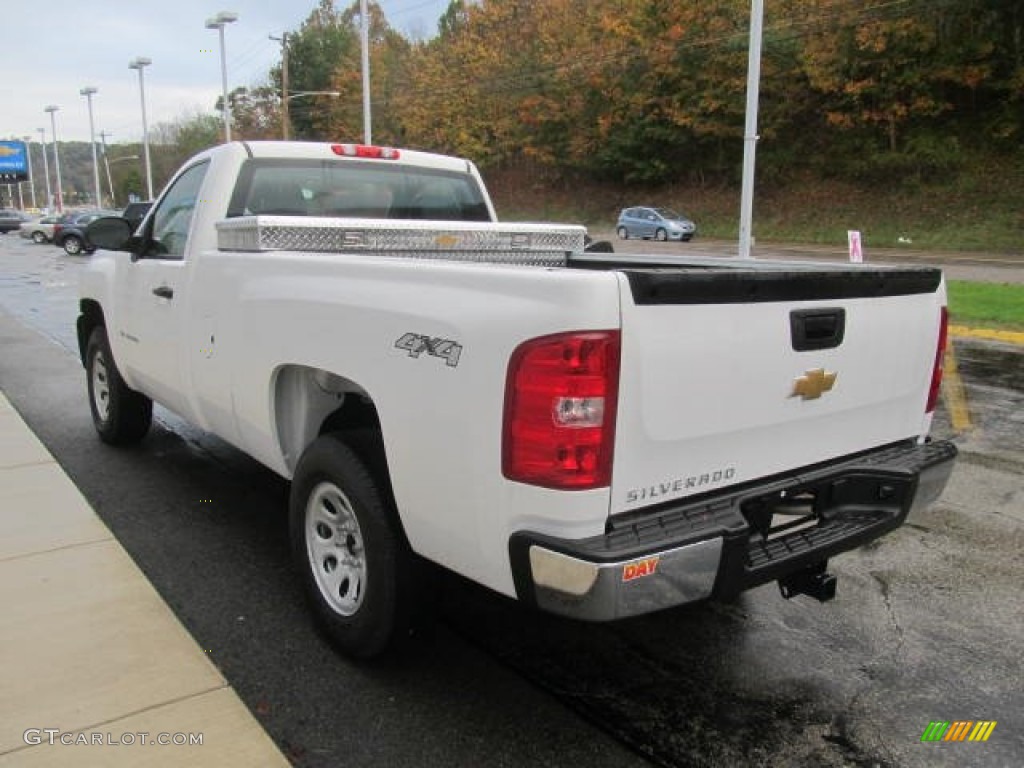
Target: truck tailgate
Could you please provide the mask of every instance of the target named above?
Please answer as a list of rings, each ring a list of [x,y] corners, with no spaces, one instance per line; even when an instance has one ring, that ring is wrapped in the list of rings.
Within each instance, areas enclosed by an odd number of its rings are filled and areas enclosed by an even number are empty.
[[[940,271],[928,268],[859,267],[762,262],[724,266],[714,265],[618,267],[622,289],[622,354],[611,505],[613,515],[762,478],[926,433],[931,418],[925,412],[945,297]]]

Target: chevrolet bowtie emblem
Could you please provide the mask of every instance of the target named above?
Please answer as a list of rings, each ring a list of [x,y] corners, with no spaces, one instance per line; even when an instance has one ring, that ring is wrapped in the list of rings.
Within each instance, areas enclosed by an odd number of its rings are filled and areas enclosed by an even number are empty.
[[[800,396],[805,400],[817,399],[825,392],[832,390],[837,377],[837,372],[828,372],[820,368],[807,371],[804,375],[795,380],[790,397]]]
[[[438,247],[446,249],[453,248],[458,244],[459,240],[458,236],[451,234],[441,234],[435,237],[435,243]]]

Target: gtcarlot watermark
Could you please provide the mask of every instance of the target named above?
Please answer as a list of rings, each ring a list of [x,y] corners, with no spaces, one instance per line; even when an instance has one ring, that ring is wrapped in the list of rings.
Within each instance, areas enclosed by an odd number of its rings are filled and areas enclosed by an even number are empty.
[[[110,732],[64,731],[53,728],[29,728],[23,734],[23,741],[28,745],[103,746],[202,746],[204,733],[167,732],[130,732],[114,733]]]

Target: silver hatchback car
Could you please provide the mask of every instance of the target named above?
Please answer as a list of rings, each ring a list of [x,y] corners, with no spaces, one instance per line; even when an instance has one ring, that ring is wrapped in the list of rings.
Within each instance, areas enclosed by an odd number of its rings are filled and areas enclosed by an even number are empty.
[[[643,207],[633,207],[621,210],[616,228],[619,239],[626,239],[633,237],[663,241],[671,240],[680,241],[690,241],[696,233],[696,226],[694,222],[678,212],[665,208]]]

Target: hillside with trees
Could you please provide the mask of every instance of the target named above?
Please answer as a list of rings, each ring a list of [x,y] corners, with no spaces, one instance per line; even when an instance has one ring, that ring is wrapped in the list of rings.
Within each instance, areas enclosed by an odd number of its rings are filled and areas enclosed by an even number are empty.
[[[506,212],[606,220],[619,205],[654,198],[696,210],[712,231],[731,236],[740,173],[750,5],[746,0],[453,0],[431,40],[410,41],[391,28],[377,5],[370,4],[371,78],[374,142],[468,155],[482,167]],[[849,224],[865,224],[895,243],[903,230],[951,247],[1024,248],[1024,5],[1015,0],[771,0],[765,4],[757,175],[760,231],[807,239],[832,238]],[[292,101],[293,135],[309,139],[358,139],[362,130],[358,3],[342,8],[323,0],[289,41],[290,91],[338,91],[340,98],[321,96]],[[239,99],[239,131],[274,136],[280,122],[246,123],[248,113],[266,114]],[[852,208],[829,232],[807,229],[822,217],[821,206]],[[281,71],[274,71],[268,93],[279,93]]]
[[[702,232],[731,236],[740,174],[750,3],[744,0],[452,0],[433,38],[412,40],[392,28],[378,5],[370,3],[371,93],[374,142],[472,157],[486,174],[504,214],[565,217],[604,222],[619,205],[661,201],[685,208],[702,221]],[[829,239],[848,224],[867,222],[894,241],[906,227],[950,246],[1024,249],[1024,3],[1013,0],[769,0],[765,3],[755,229],[787,238]],[[363,134],[358,5],[321,0],[303,24],[288,35],[289,93],[335,91],[339,96],[306,96],[289,101],[293,139],[358,141]],[[230,95],[237,136],[252,139],[280,137],[282,72],[278,67],[262,85],[237,89]],[[163,143],[216,141],[216,126],[199,117],[169,127]]]

